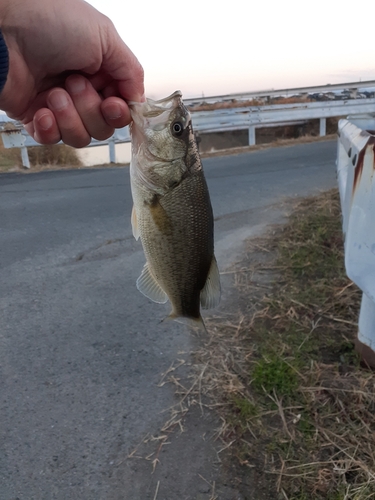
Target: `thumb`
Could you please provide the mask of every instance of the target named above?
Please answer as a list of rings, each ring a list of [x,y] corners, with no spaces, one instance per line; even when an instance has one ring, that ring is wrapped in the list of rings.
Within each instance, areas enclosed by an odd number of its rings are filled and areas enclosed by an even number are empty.
[[[133,53],[120,37],[114,27],[111,32],[111,36],[106,39],[109,41],[103,53],[103,57],[102,68],[106,74],[118,83],[118,89],[122,97],[128,101],[132,101],[141,102],[145,100],[144,93],[144,72],[142,67],[138,60]]]

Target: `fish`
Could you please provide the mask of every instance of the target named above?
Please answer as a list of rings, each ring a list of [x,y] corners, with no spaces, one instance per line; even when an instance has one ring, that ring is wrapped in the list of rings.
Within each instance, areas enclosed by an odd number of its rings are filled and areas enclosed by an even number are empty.
[[[168,318],[206,331],[200,308],[209,309],[218,306],[221,294],[220,275],[214,252],[214,217],[207,185],[193,130],[191,116],[182,99],[182,93],[178,90],[168,97],[158,100],[146,99],[144,103],[129,102],[132,120],[130,126],[132,153],[130,175],[133,204],[131,219],[133,234],[136,240],[140,238],[146,258],[146,262],[136,284],[139,291],[155,303],[165,303],[169,300],[172,308]]]

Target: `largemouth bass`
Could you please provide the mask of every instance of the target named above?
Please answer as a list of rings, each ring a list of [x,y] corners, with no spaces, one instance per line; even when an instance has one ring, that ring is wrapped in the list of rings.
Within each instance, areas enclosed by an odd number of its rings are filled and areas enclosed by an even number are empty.
[[[213,214],[209,194],[192,128],[191,116],[182,101],[182,94],[178,91],[166,98],[156,101],[149,99],[143,103],[130,103],[131,115],[132,158],[130,168],[131,187],[133,200],[132,224],[133,234],[137,240],[140,236],[146,259],[146,263],[137,282],[137,289],[154,302],[165,303],[169,298],[172,308],[169,318],[205,329],[199,308],[212,308],[217,306],[220,300],[220,277],[214,253],[213,224]]]

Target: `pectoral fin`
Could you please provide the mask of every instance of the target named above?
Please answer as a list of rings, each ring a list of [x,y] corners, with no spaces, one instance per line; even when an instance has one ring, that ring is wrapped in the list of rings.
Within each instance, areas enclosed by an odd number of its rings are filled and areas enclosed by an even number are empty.
[[[213,257],[211,264],[209,273],[204,287],[201,292],[200,299],[201,305],[203,309],[207,309],[214,308],[219,304],[221,295],[220,276],[217,264],[215,257]]]
[[[131,217],[131,222],[133,235],[136,240],[138,240],[140,235],[138,225],[137,217],[134,205],[133,205]]]
[[[147,262],[143,269],[141,274],[136,283],[138,290],[147,297],[153,301],[157,303],[166,303],[168,299],[167,295],[162,289],[155,279],[151,273]]]

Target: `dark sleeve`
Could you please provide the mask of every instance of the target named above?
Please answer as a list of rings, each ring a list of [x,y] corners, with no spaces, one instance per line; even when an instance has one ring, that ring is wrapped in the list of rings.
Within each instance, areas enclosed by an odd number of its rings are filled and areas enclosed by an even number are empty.
[[[9,60],[8,49],[5,42],[1,32],[0,30],[0,93],[3,89],[7,78],[9,66]]]

